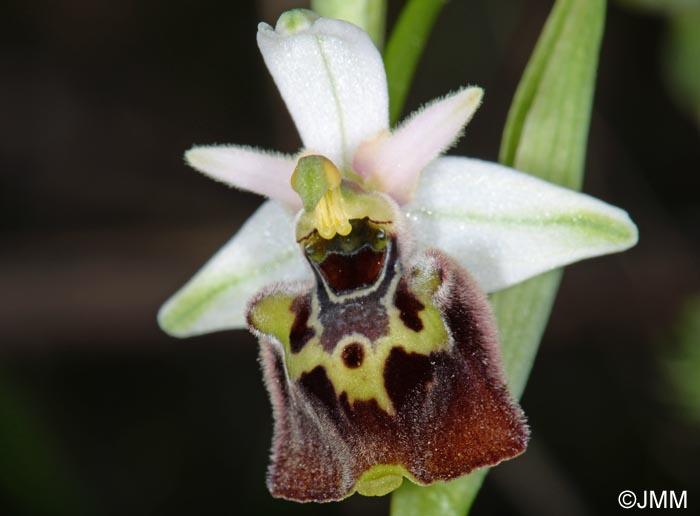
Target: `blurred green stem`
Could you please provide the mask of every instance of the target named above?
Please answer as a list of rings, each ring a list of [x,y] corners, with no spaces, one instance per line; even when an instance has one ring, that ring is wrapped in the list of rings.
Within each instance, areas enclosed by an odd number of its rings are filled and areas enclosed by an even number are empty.
[[[661,370],[667,389],[668,402],[677,410],[679,417],[700,428],[700,293],[686,300],[677,317],[672,335],[673,342],[666,346],[662,346],[663,351],[660,356]]]
[[[358,26],[367,32],[379,50],[383,49],[385,31],[386,15],[386,0],[311,0],[311,9],[324,17],[341,19],[352,23]]]
[[[88,507],[87,494],[78,479],[57,439],[52,435],[50,427],[37,409],[35,400],[7,375],[6,371],[0,366],[0,498],[6,504],[15,504],[20,514],[38,514],[46,516],[77,516],[94,513]]]
[[[669,14],[667,32],[663,46],[662,65],[665,79],[670,92],[679,107],[691,115],[696,123],[700,124],[700,0],[695,7],[677,11]]]
[[[438,15],[448,0],[409,0],[403,8],[386,47],[384,57],[390,101],[390,122],[393,126],[400,116],[418,63]],[[311,8],[322,16],[348,21],[364,29],[370,36],[379,50],[383,48],[386,18],[386,0],[311,0]]]
[[[505,164],[566,187],[580,189],[583,172],[599,51],[603,31],[606,5],[605,0],[557,0],[550,14],[516,92],[508,117],[501,146],[500,160]],[[493,295],[491,299],[500,334],[504,368],[513,397],[521,398],[542,337],[561,278],[561,270],[555,270]],[[468,513],[487,472],[483,469],[451,482],[422,487],[406,482],[393,494],[391,509],[394,516],[462,516]]]
[[[418,63],[438,15],[448,0],[409,0],[403,9],[388,41],[384,56],[390,102],[390,121],[392,126],[396,124],[401,115],[404,104]]]

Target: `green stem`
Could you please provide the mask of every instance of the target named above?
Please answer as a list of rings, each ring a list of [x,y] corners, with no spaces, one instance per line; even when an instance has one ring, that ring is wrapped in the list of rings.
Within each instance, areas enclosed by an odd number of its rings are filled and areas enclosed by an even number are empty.
[[[390,115],[391,125],[395,125],[400,116],[418,63],[438,15],[448,0],[409,0],[403,9],[390,37],[384,55],[390,101]]]
[[[385,31],[386,13],[386,0],[311,0],[311,9],[324,17],[340,19],[353,23],[367,32],[379,50],[383,49]]]
[[[558,184],[579,190],[582,180],[598,58],[603,31],[606,5],[605,0],[557,0],[520,82],[509,113],[502,141],[500,160],[505,164]],[[527,382],[556,294],[561,277],[561,270],[555,270],[495,294],[491,298],[500,334],[503,362],[509,386],[514,397],[520,398]],[[396,516],[426,516],[433,515],[462,516],[467,514],[488,470],[480,470],[451,482],[422,488],[405,482],[392,498],[392,514]]]

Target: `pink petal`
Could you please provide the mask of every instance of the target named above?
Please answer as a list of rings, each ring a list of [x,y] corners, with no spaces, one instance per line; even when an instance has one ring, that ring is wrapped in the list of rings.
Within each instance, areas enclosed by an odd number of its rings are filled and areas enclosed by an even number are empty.
[[[412,197],[421,171],[432,161],[457,141],[462,134],[463,128],[469,121],[480,104],[483,92],[479,87],[468,87],[446,97],[435,100],[414,113],[399,127],[391,134],[384,134],[363,143],[357,150],[353,164],[355,172],[368,179],[374,177],[384,190],[400,203],[408,202]]]
[[[278,201],[293,209],[301,209],[301,202],[299,196],[291,189],[290,179],[295,166],[295,159],[290,156],[261,150],[243,146],[227,145],[220,146],[197,146],[186,152],[185,157],[188,164],[197,170],[214,179],[231,186],[256,193]]]

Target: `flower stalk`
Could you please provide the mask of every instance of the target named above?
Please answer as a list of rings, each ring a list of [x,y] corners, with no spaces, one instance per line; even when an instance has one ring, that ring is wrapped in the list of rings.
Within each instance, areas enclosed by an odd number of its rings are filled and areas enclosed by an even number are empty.
[[[384,56],[390,100],[390,119],[392,126],[400,119],[405,101],[417,66],[437,18],[448,0],[409,0],[404,7],[388,41]]]
[[[377,48],[381,51],[383,47],[384,43],[386,16],[386,0],[311,0],[311,9],[323,17],[340,19],[353,23],[367,32]]]

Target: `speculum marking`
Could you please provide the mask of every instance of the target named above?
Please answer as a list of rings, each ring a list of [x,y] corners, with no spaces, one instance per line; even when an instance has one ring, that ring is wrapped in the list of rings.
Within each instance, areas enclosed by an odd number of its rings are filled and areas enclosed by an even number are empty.
[[[378,252],[369,247],[364,247],[351,254],[333,253],[328,255],[319,267],[329,286],[337,293],[343,293],[369,287],[375,283],[380,274],[385,258],[385,251]]]

